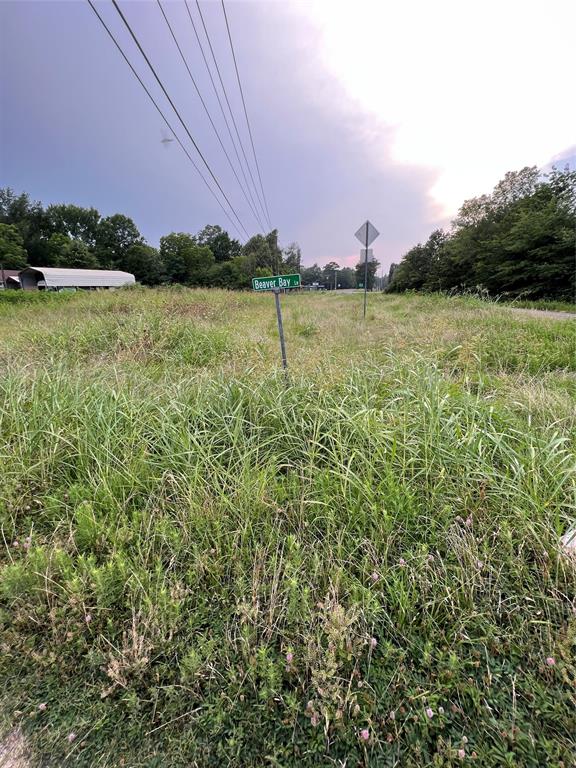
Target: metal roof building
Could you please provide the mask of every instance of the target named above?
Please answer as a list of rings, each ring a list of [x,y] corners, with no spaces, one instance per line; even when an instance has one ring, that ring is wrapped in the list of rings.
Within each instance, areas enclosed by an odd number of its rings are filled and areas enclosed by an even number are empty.
[[[136,283],[134,275],[126,272],[113,270],[96,270],[57,268],[29,267],[19,272],[21,288],[25,290],[33,290],[37,289],[44,290],[58,290],[64,288],[80,288],[84,289],[101,288],[116,288]]]

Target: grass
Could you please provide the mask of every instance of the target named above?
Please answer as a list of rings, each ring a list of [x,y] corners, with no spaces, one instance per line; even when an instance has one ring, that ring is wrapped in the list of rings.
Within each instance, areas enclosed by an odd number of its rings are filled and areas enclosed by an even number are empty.
[[[575,520],[574,322],[528,316],[461,298],[371,296],[365,324],[359,296],[304,295],[283,297],[290,373],[288,385],[281,374],[272,297],[204,291],[134,290],[0,306],[1,338],[0,428],[1,444],[0,656],[4,725],[23,729],[38,764],[90,766],[453,766],[469,760],[480,766],[570,766],[575,759],[575,564],[559,551],[558,539]]]

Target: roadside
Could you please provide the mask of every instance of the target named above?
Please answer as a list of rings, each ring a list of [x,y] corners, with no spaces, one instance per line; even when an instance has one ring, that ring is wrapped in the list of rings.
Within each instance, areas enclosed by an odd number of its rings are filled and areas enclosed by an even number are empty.
[[[524,308],[510,307],[511,310],[516,313],[521,313],[535,317],[545,317],[559,319],[572,319],[576,320],[576,313],[574,312],[547,310]]]

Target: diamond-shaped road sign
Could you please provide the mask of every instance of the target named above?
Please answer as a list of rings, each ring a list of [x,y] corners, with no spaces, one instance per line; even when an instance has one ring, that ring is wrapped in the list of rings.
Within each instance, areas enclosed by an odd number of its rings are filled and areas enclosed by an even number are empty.
[[[372,224],[368,219],[358,230],[355,234],[356,238],[366,247],[367,247],[378,237],[379,233],[377,229]]]

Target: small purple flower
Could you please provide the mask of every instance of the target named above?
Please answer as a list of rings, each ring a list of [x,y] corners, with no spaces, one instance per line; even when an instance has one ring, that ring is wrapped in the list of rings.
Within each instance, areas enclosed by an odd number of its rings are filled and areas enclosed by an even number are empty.
[[[72,743],[76,738],[76,734],[73,732],[72,732],[68,734],[67,739],[69,743]]]
[[[425,709],[426,716],[430,719],[432,719],[433,715],[434,715],[433,710],[429,707]]]
[[[404,558],[401,557],[399,560],[399,564],[401,567],[405,567],[406,566],[406,562]]]
[[[293,654],[292,652],[288,652],[287,654],[286,652],[286,660],[288,664],[291,664],[293,660]]]
[[[362,729],[360,733],[360,736],[363,741],[368,741],[370,737],[370,734],[368,729]]]
[[[31,537],[26,537],[23,544],[24,549],[28,550],[31,546]]]
[[[550,656],[546,658],[546,665],[549,666],[555,666],[556,662],[555,658]]]
[[[371,637],[370,642],[370,646],[372,649],[376,648],[377,644],[377,640],[375,637]]]
[[[466,755],[465,750],[461,748],[461,749],[458,750],[458,756],[460,759],[464,759]]]
[[[45,703],[40,703],[38,706],[38,710],[41,711],[45,711],[47,708],[47,704]]]
[[[90,613],[89,613],[85,615],[84,619],[86,623],[87,624],[88,624],[92,621],[92,617]]]
[[[370,577],[372,582],[377,582],[379,579],[379,574],[375,572],[373,572]]]

